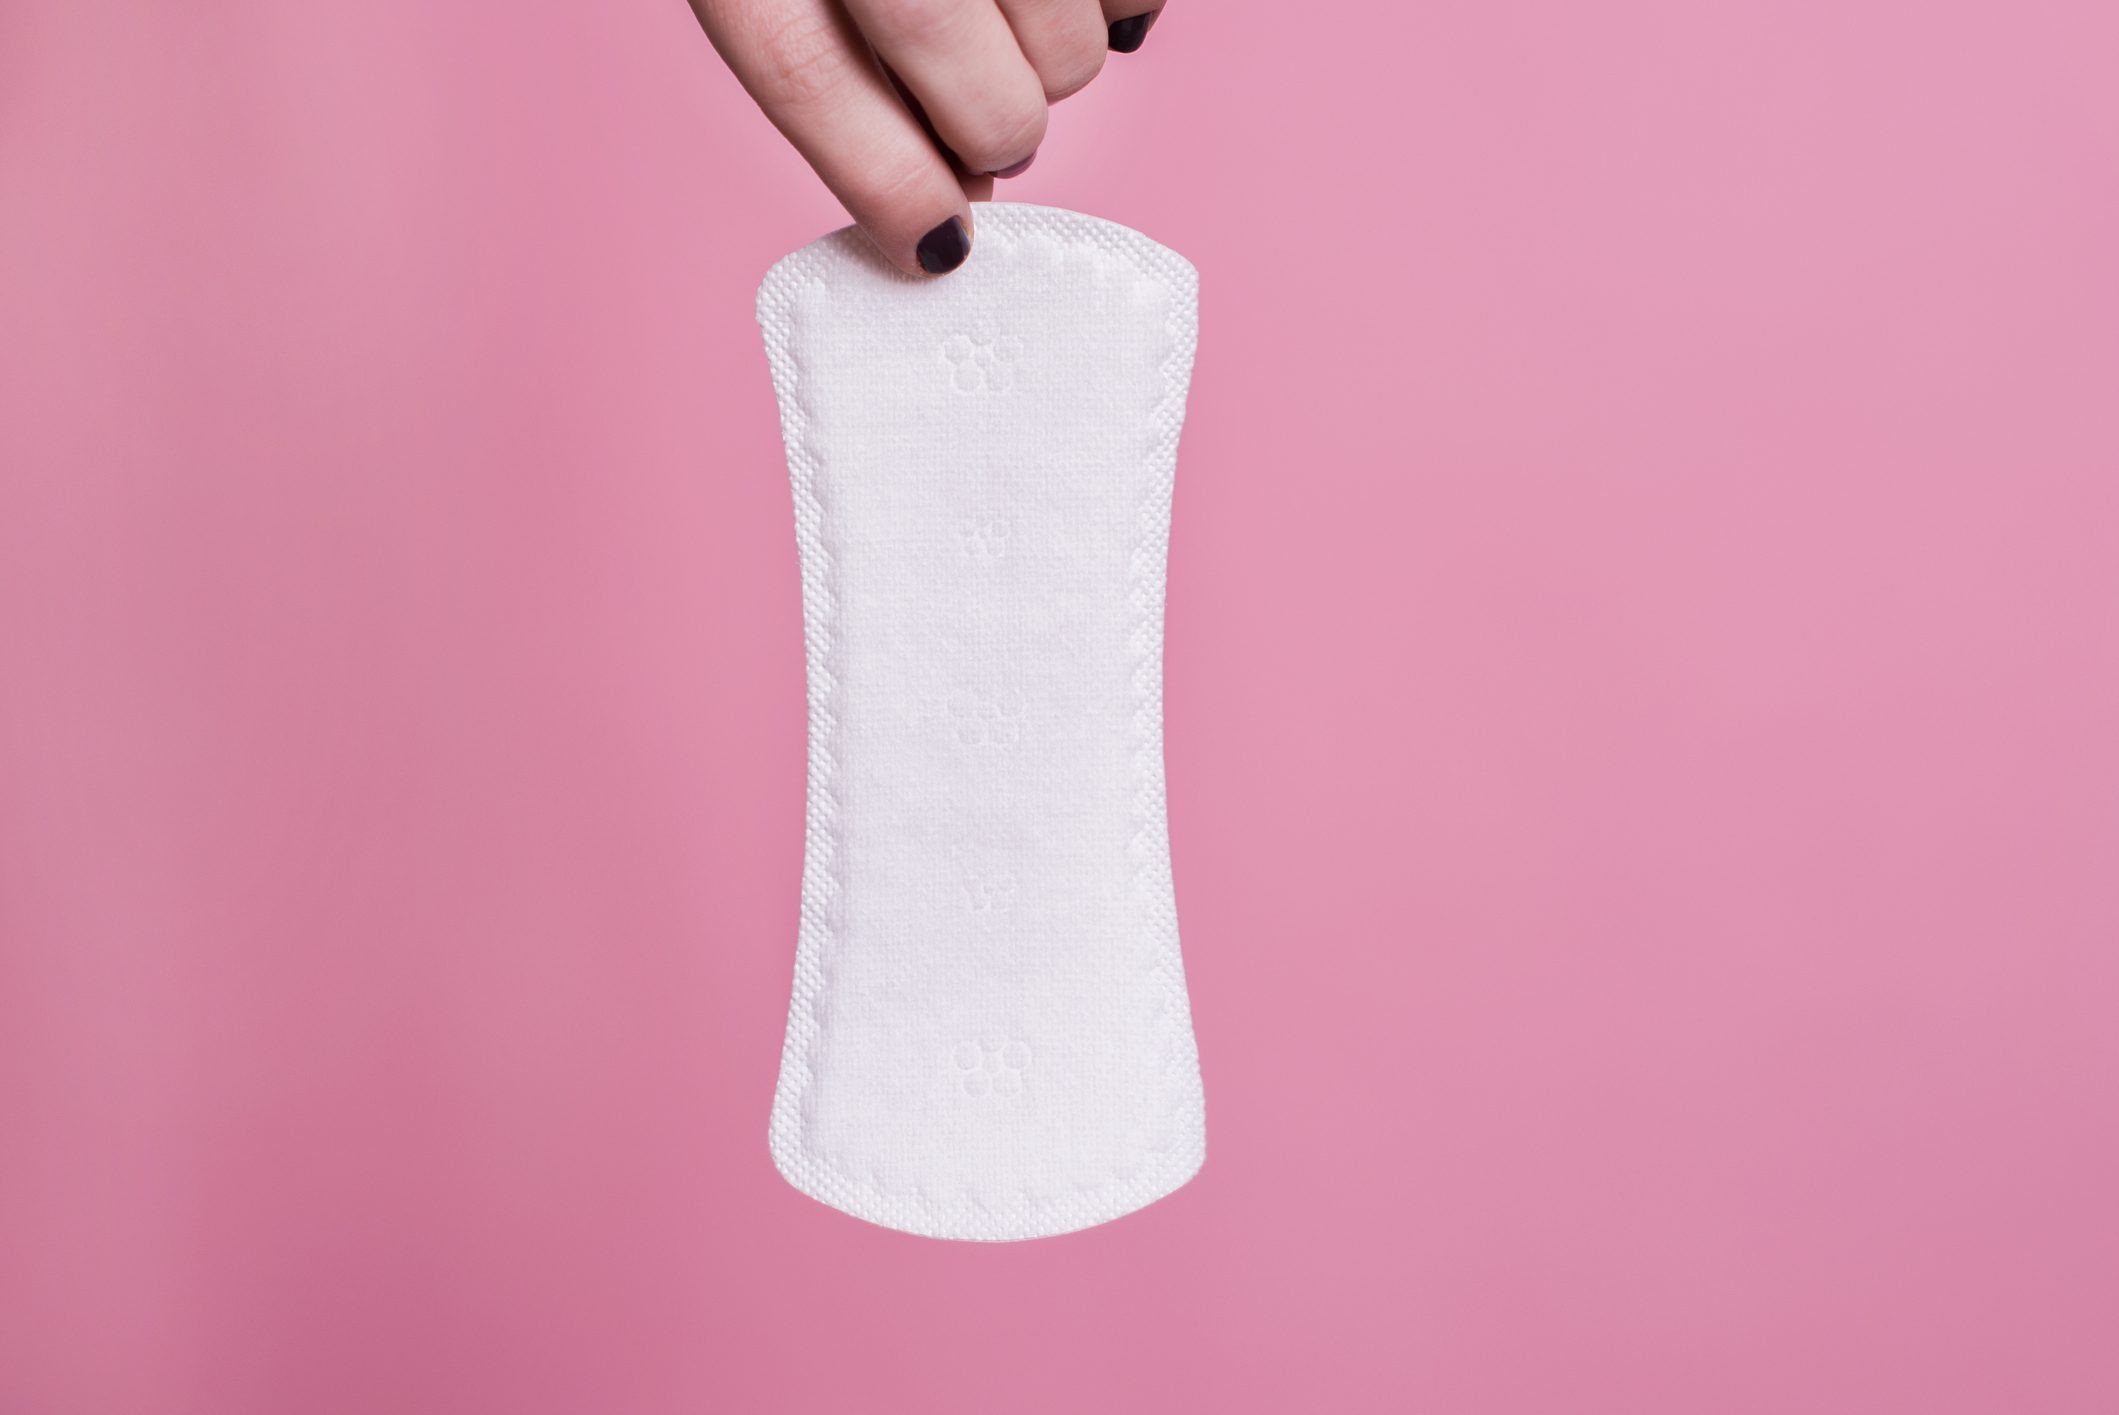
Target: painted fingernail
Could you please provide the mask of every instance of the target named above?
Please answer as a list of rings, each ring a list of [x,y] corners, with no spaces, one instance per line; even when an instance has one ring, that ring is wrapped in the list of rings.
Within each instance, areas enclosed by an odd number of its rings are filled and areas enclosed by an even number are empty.
[[[953,271],[964,263],[970,248],[969,231],[961,217],[953,216],[927,233],[917,244],[916,254],[920,267],[929,274],[940,275]]]
[[[1036,154],[1034,150],[1031,155],[1014,164],[987,174],[998,179],[1004,179],[1016,177],[1027,171],[1034,161]]]
[[[1159,10],[1113,22],[1108,26],[1108,44],[1110,51],[1129,55],[1139,49],[1159,15]]]

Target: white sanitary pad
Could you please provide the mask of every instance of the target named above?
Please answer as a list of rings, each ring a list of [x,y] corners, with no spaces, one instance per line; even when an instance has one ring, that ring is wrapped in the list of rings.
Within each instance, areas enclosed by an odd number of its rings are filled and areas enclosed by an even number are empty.
[[[996,203],[978,208],[976,245],[964,268],[941,280],[912,280],[887,267],[856,231],[839,231],[786,257],[767,274],[757,297],[791,468],[804,597],[809,709],[808,832],[791,1012],[770,1132],[777,1167],[804,1194],[874,1223],[944,1239],[1009,1240],[1063,1233],[1119,1217],[1180,1187],[1204,1161],[1204,1101],[1177,936],[1161,749],[1164,577],[1176,451],[1196,342],[1197,272],[1181,257],[1126,227],[1056,209]]]

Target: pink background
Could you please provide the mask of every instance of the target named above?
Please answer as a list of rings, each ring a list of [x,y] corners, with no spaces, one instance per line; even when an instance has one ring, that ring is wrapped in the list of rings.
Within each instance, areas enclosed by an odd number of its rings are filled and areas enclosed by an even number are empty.
[[[1189,254],[1204,272],[1205,335],[1180,473],[1169,617],[1169,773],[1179,894],[1210,1102],[1211,1160],[1193,1186],[1109,1228],[1020,1247],[947,1246],[862,1226],[780,1183],[764,1145],[795,937],[803,772],[798,590],[785,471],[750,299],[768,262],[841,218],[713,61],[682,3],[4,3],[0,3],[0,1401],[7,1415],[752,1412],[2095,1413],[2119,1410],[2119,428],[2119,10],[2099,0],[1175,4],[1143,51],[1067,106],[1019,196],[1120,218]]]

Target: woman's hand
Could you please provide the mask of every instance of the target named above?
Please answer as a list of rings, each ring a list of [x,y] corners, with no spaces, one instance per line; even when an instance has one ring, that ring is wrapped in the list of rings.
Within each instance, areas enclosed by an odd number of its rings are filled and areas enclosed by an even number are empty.
[[[709,37],[735,75],[887,257],[906,271],[945,274],[962,264],[970,248],[969,200],[990,197],[993,177],[1012,177],[1027,168],[1045,133],[1049,105],[1083,88],[1099,73],[1107,51],[1137,50],[1159,11],[1159,0],[690,0]]]

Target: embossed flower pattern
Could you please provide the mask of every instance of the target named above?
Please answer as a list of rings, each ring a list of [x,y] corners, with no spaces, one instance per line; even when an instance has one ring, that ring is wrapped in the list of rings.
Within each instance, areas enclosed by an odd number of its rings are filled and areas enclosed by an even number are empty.
[[[1018,337],[981,325],[952,335],[943,342],[941,354],[951,369],[951,380],[954,387],[965,392],[1007,390],[1013,383],[1013,370],[1022,352],[1022,342]]]
[[[947,699],[944,711],[956,739],[965,746],[1012,746],[1021,739],[1025,707],[1022,694],[1012,691],[958,694]]]
[[[967,557],[977,564],[982,566],[996,563],[1006,556],[1012,531],[1011,522],[1002,516],[963,521],[957,531],[959,542]]]
[[[1011,1097],[1021,1094],[1031,1058],[1028,1046],[1021,1041],[990,1034],[958,1044],[953,1050],[952,1059],[964,1093],[976,1099],[992,1096]]]

